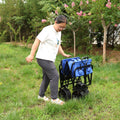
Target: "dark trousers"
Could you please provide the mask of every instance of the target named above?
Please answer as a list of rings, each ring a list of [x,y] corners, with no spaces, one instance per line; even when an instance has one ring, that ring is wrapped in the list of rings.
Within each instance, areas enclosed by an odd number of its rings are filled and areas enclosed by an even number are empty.
[[[46,60],[38,59],[37,60],[38,63],[42,69],[43,74],[43,78],[42,82],[40,86],[39,93],[39,94],[42,98],[45,94],[45,92],[50,82],[50,84],[51,98],[54,99],[56,99],[58,94],[58,84],[59,76],[55,66],[54,62]]]

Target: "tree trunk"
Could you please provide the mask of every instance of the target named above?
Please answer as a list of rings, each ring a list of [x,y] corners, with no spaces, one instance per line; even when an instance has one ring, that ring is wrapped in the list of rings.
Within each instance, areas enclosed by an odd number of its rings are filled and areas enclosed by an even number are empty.
[[[74,58],[76,55],[76,44],[75,35],[75,31],[73,29],[73,33],[74,43]]]
[[[22,42],[21,39],[21,30],[19,33],[19,41]]]
[[[12,37],[13,39],[12,35],[12,32],[10,30],[10,42],[12,42]]]
[[[106,27],[105,22],[102,18],[102,25],[104,30],[104,34],[103,47],[103,64],[107,63],[106,62],[106,48],[107,36],[107,25]]]

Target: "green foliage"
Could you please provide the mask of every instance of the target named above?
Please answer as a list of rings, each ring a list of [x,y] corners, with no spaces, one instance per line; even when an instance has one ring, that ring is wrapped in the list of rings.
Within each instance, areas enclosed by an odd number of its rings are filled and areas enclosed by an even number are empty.
[[[106,5],[108,1],[109,0],[97,0],[94,2],[91,0],[89,0],[89,4],[86,3],[86,0],[81,0],[84,4],[80,6],[80,0],[74,0],[75,1],[67,0],[24,0],[2,0],[6,2],[0,3],[0,16],[2,19],[0,23],[0,33],[3,33],[3,31],[7,31],[7,36],[4,37],[4,41],[11,41],[12,38],[15,32],[14,33],[10,33],[10,27],[8,27],[7,23],[9,22],[15,31],[17,31],[19,27],[20,26],[21,26],[21,30],[20,28],[18,35],[17,33],[17,37],[14,37],[13,41],[20,41],[20,43],[23,36],[26,42],[29,37],[29,36],[33,36],[33,38],[35,38],[37,34],[41,31],[44,26],[54,23],[54,19],[57,15],[56,11],[58,12],[58,15],[62,14],[66,15],[68,19],[68,23],[65,32],[63,32],[63,41],[65,44],[65,40],[67,44],[63,46],[73,46],[73,30],[75,31],[76,37],[76,47],[79,48],[79,47],[87,44],[88,46],[89,40],[84,42],[84,39],[88,38],[89,34],[88,28],[92,28],[92,32],[98,30],[98,26],[101,27],[101,17],[103,17],[105,21],[106,25],[112,24],[114,27],[114,24],[118,24],[119,23],[120,13],[119,9],[120,4],[118,0],[111,0],[111,9],[107,8]],[[82,11],[87,16],[83,15],[78,17],[77,12],[79,12]],[[47,19],[47,22],[43,24],[41,21],[43,19]],[[75,6],[71,6],[72,2],[75,2]],[[64,7],[65,4],[69,5],[67,6],[69,7]],[[89,24],[89,21],[92,21],[92,24]],[[91,12],[91,15],[87,15],[90,14]]]
[[[52,9],[56,9],[55,4],[57,1],[49,0],[44,0],[46,1],[41,1],[38,3],[42,6],[43,6],[41,10],[44,11],[48,10],[46,11],[50,12],[54,10]]]
[[[17,36],[19,33],[21,29],[21,26],[17,27],[19,28],[15,30],[9,22],[7,23],[10,28],[10,29],[14,34],[14,38],[16,43],[17,41]]]
[[[32,39],[33,36],[29,36],[28,38],[25,46],[28,47],[29,43],[31,43]]]
[[[11,0],[7,0],[3,3],[0,3],[0,17],[2,17],[2,21],[0,22],[0,32],[1,30],[1,28],[3,28],[2,31],[4,30],[8,30],[8,26],[9,25],[5,24],[9,22],[14,29],[17,30],[21,25],[21,30],[19,32],[19,41],[21,41],[23,35],[24,36],[26,37],[24,38],[28,38],[28,36],[34,35],[35,38],[36,35],[36,29],[38,29],[38,26],[40,30],[41,28],[41,26],[39,25],[35,26],[37,22],[41,23],[41,19],[45,17],[43,16],[46,16],[46,14],[43,14],[47,11],[42,12],[41,10],[41,6],[38,4],[39,0],[33,0],[35,1],[27,0],[26,1],[25,3],[23,0],[15,0],[17,1]],[[34,18],[38,18],[37,20]],[[12,36],[8,34],[10,37]],[[4,27],[2,27],[1,26],[3,26],[4,24]]]
[[[24,25],[25,16],[13,16],[11,19],[11,21],[15,21],[16,26],[17,25],[22,25],[20,26]]]
[[[102,17],[105,21],[106,22],[106,26],[107,25],[111,23],[113,23],[113,26],[116,22],[117,24],[120,17],[119,16],[120,12],[118,6],[119,8],[120,4],[118,0],[113,0],[115,1],[111,0],[111,7],[110,8],[106,7],[106,4],[109,2],[105,0],[96,0],[96,2],[92,2],[91,7],[91,13],[94,15],[92,16],[93,18],[96,17],[98,18],[97,19],[101,20]],[[97,16],[96,15],[97,13]]]
[[[1,33],[0,34],[0,44],[2,41],[3,43],[6,38],[6,35],[7,31],[5,30]]]

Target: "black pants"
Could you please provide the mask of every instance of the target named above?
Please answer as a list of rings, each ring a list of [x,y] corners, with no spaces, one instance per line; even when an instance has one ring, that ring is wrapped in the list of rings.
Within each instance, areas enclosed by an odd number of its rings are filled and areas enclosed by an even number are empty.
[[[43,75],[43,79],[40,87],[39,94],[42,98],[45,94],[45,92],[50,82],[50,84],[51,98],[54,99],[56,99],[58,94],[58,84],[59,76],[55,66],[54,62],[46,60],[38,59],[37,60],[38,63],[42,69]]]

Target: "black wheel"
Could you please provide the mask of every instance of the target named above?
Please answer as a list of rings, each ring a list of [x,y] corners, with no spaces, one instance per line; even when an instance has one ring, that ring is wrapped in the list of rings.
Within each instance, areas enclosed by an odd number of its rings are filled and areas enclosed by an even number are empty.
[[[77,83],[75,87],[76,90],[80,90],[85,92],[86,91],[87,93],[88,88],[86,84],[82,83]]]
[[[72,98],[78,98],[76,99],[82,98],[82,91],[76,90],[78,91],[73,91],[72,96]]]
[[[73,98],[81,98],[88,94],[89,92],[87,85],[83,83],[77,83],[73,90],[72,97]]]
[[[88,88],[86,84],[83,84],[82,87],[82,91],[84,92],[83,96],[87,95],[89,92]]]
[[[84,92],[85,96],[86,95],[90,92],[89,91],[87,88]]]
[[[65,88],[61,89],[60,89],[58,94],[60,98],[65,98],[63,99],[67,100],[71,99],[71,91],[70,93],[69,89]]]

